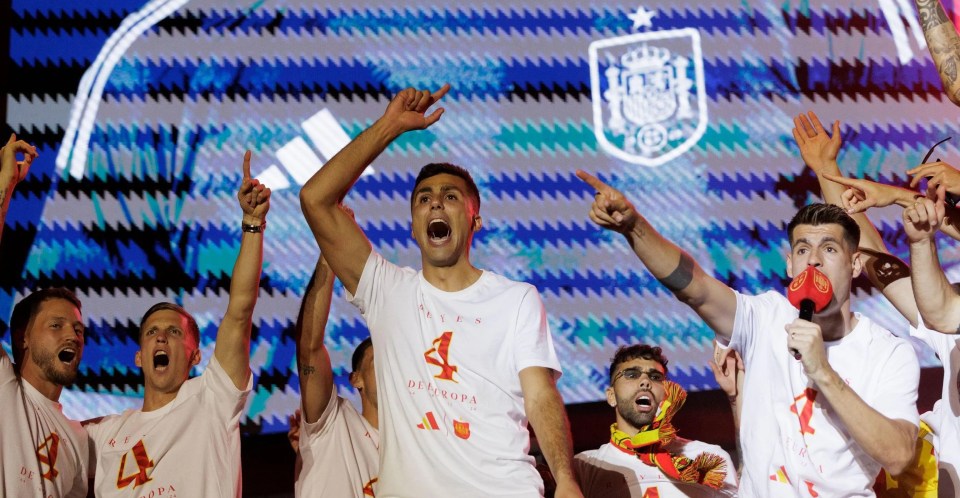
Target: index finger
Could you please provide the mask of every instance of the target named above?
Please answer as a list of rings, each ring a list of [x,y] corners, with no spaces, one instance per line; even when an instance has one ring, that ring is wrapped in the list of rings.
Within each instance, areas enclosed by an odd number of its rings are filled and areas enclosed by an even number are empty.
[[[445,95],[447,94],[451,87],[450,83],[445,83],[440,89],[433,93],[432,92],[432,97],[434,101],[441,99]]]
[[[582,170],[576,170],[576,176],[583,181],[598,191],[603,191],[610,187],[594,176]]]
[[[243,178],[248,179],[252,178],[251,174],[250,163],[252,154],[250,150],[246,150],[243,161]]]
[[[835,183],[849,187],[860,188],[863,180],[851,178],[844,177],[839,175],[834,175],[827,173],[823,173],[823,176],[829,180]]]

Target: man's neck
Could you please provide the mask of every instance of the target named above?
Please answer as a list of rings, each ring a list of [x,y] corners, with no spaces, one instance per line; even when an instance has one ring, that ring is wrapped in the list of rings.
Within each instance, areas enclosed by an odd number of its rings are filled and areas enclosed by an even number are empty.
[[[365,400],[362,400],[362,415],[365,420],[375,429],[379,430],[379,423],[378,412],[377,408],[373,406]]]
[[[161,392],[158,390],[147,387],[145,387],[144,399],[141,411],[148,412],[158,410],[174,400],[179,392],[179,386],[174,392]]]
[[[856,326],[857,320],[854,314],[850,312],[850,301],[847,299],[833,310],[828,310],[824,313],[814,315],[812,321],[820,326],[823,340],[824,342],[835,341],[841,339],[850,333]]]
[[[25,365],[20,379],[28,383],[45,397],[55,402],[59,402],[59,398],[62,392],[63,385],[58,384],[44,378],[41,373],[29,367],[29,365]]]
[[[465,258],[458,261],[455,265],[444,267],[432,266],[423,261],[423,274],[425,279],[433,286],[443,291],[450,292],[455,292],[468,288],[480,278],[482,271],[472,266],[468,260]]]

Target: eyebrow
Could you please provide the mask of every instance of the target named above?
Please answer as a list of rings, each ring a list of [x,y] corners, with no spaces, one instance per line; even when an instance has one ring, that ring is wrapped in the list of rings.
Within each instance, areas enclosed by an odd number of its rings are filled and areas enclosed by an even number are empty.
[[[452,190],[462,194],[463,192],[460,188],[454,185],[444,184],[439,187],[439,190],[441,193]],[[425,192],[428,193],[433,193],[433,188],[424,186],[426,187],[422,187],[415,192],[415,196]]]
[[[820,240],[820,244],[828,242],[839,243],[841,242],[839,240],[831,236],[827,236]],[[794,245],[804,243],[809,245],[813,245],[808,239],[804,238],[799,238],[794,241]]]

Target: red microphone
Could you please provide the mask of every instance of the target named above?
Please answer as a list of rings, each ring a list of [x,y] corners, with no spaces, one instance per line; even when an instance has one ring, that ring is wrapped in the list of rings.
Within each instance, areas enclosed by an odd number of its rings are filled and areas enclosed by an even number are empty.
[[[820,313],[829,303],[833,296],[832,286],[827,276],[812,266],[808,266],[805,270],[796,276],[787,288],[787,299],[800,310],[799,318],[809,321],[812,319],[814,312]],[[791,350],[796,360],[802,359],[800,353],[794,349]]]

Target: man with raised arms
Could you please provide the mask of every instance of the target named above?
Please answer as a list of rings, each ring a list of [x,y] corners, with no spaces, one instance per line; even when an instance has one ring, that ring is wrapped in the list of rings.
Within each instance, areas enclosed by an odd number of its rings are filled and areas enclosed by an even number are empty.
[[[597,191],[589,216],[599,226],[622,233],[638,257],[660,282],[701,316],[715,332],[718,340],[742,354],[745,370],[740,436],[744,463],[739,492],[743,497],[874,496],[871,487],[881,467],[897,475],[912,460],[918,421],[916,403],[919,366],[911,346],[861,315],[850,312],[850,287],[862,268],[858,247],[859,227],[840,207],[816,204],[802,208],[786,227],[791,250],[786,259],[788,276],[792,277],[809,266],[816,266],[831,281],[835,294],[829,305],[809,321],[798,319],[798,311],[777,291],[754,296],[740,294],[704,272],[689,255],[661,236],[621,193],[584,171],[576,174]],[[790,350],[801,353],[796,360]]]
[[[535,288],[474,267],[468,258],[473,236],[482,226],[479,191],[467,171],[443,162],[422,167],[411,192],[412,235],[421,250],[422,271],[398,267],[374,252],[362,229],[337,206],[366,167],[401,134],[431,126],[441,118],[443,108],[426,113],[450,88],[445,86],[435,93],[406,88],[392,99],[383,115],[336,155],[305,185],[300,194],[303,211],[326,259],[364,316],[373,338],[380,421],[380,475],[374,491],[380,498],[401,496],[514,497],[543,495],[543,484],[529,451],[528,419],[558,484],[557,497],[581,496],[572,472],[572,444],[562,400],[555,385],[560,370],[540,296]]]
[[[140,348],[134,361],[144,372],[144,399],[142,408],[106,417],[87,426],[96,460],[95,492],[98,497],[168,496],[222,498],[241,496],[239,420],[252,386],[249,357],[252,316],[258,295],[261,270],[265,218],[269,207],[270,191],[250,176],[250,151],[243,160],[243,179],[237,196],[242,210],[241,244],[231,278],[227,308],[217,332],[214,354],[202,375],[188,380],[190,370],[201,361],[199,328],[194,318],[183,308],[173,303],[159,303],[151,307],[141,319],[139,330]]]
[[[301,420],[291,421],[300,424],[297,447],[298,471],[296,478],[295,493],[297,497],[361,498],[371,495],[379,471],[379,431],[376,383],[373,364],[374,353],[369,338],[360,342],[353,354],[350,382],[358,391],[362,407],[361,415],[348,400],[337,395],[329,353],[324,343],[325,332],[331,301],[334,276],[325,259],[321,256],[303,299],[296,329],[298,363],[301,399]]]
[[[65,289],[54,288],[35,291],[17,303],[10,319],[12,362],[4,349],[0,349],[0,496],[17,497],[85,497],[87,493],[87,436],[80,424],[66,418],[58,401],[64,387],[73,383],[77,376],[84,345],[84,328],[80,302],[73,293]],[[31,163],[37,156],[36,148],[12,136],[0,150],[0,231],[1,235],[15,186],[25,178]],[[17,154],[23,154],[23,160],[17,160]]]

